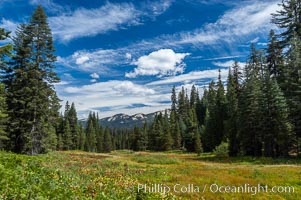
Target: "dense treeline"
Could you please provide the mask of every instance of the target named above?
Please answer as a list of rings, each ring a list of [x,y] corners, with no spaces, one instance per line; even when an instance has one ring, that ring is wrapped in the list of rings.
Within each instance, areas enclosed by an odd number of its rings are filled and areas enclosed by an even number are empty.
[[[28,23],[19,26],[11,43],[0,47],[1,82],[0,87],[0,149],[10,150],[18,153],[33,154],[45,153],[50,150],[72,150],[77,149],[93,152],[109,152],[116,149],[130,149],[138,151],[150,150],[155,151],[182,150],[190,152],[211,152],[221,146],[226,146],[230,156],[242,155],[275,157],[301,154],[301,25],[299,14],[301,10],[301,1],[284,0],[282,4],[282,10],[273,15],[273,22],[283,31],[278,35],[271,30],[269,36],[269,41],[266,49],[256,49],[255,45],[251,45],[250,55],[245,66],[239,66],[237,61],[230,67],[227,81],[223,80],[220,73],[216,81],[211,81],[201,97],[197,88],[193,86],[189,94],[183,87],[176,93],[176,87],[172,87],[171,102],[171,108],[156,116],[153,123],[131,129],[111,129],[100,126],[98,114],[90,113],[85,126],[78,122],[75,104],[66,103],[64,113],[59,114],[60,102],[53,85],[60,80],[54,71],[55,58],[51,31],[47,22],[47,17],[40,5],[36,10]],[[11,36],[4,29],[0,29],[0,40],[4,40]]]

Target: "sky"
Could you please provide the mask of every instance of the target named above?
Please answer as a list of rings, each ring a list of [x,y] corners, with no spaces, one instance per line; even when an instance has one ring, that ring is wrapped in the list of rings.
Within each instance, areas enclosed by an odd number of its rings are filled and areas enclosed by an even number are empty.
[[[38,5],[42,5],[48,17],[48,22],[52,31],[57,59],[55,70],[62,81],[54,86],[63,106],[66,101],[75,103],[79,119],[86,118],[91,111],[98,112],[101,118],[120,113],[130,114],[143,113],[149,113],[170,108],[171,89],[174,85],[178,92],[183,85],[189,91],[192,85],[196,85],[201,95],[204,87],[208,86],[209,82],[217,79],[220,68],[222,80],[226,80],[229,68],[236,60],[243,67],[248,58],[251,43],[262,49],[266,48],[269,31],[277,28],[271,23],[271,14],[280,9],[281,0],[164,0],[91,0],[87,1],[79,0],[0,0],[0,26],[12,32],[12,37],[19,24],[28,22],[33,12]]]

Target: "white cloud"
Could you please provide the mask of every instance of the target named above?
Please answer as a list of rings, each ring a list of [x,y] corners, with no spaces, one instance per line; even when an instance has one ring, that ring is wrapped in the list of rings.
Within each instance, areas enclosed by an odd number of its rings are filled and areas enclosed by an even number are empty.
[[[130,53],[126,53],[125,56],[126,59],[131,60],[132,59],[132,55]]]
[[[262,42],[258,42],[257,45],[263,46],[267,46],[268,43]]]
[[[146,106],[139,108],[140,112],[153,112],[157,110],[161,107],[169,107],[169,104],[160,103],[160,101],[170,101],[170,91],[166,94],[162,93],[147,86],[134,83],[130,81],[124,81],[112,80],[105,82],[100,82],[81,86],[65,87],[63,92],[64,96],[60,96],[61,99],[70,101],[75,102],[78,113],[86,113],[92,110],[97,111],[104,107],[108,107],[121,108],[113,111],[103,112],[100,113],[102,117],[108,116],[112,114],[116,114],[124,111],[124,112],[128,114],[138,110],[135,108],[128,109],[134,104],[142,104]]]
[[[31,0],[28,2],[32,5],[41,5],[44,7],[42,8],[48,9],[46,10],[53,13],[62,12],[65,10],[66,10],[66,5],[65,8],[60,5],[55,3],[51,0]]]
[[[80,8],[70,13],[66,13],[60,16],[50,17],[49,21],[53,31],[54,36],[60,40],[67,42],[75,38],[90,36],[94,36],[98,34],[102,34],[110,31],[117,30],[121,28],[121,26],[134,25],[138,24],[137,18],[140,14],[138,10],[131,4],[126,3],[118,4],[107,3],[107,4],[99,8],[95,9],[90,9]]]
[[[137,69],[136,67],[133,72],[127,73],[126,72],[126,77],[133,78],[139,76],[155,75],[159,76],[174,75],[178,73],[183,73],[185,65],[185,63],[183,63],[183,59],[190,53],[176,53],[171,49],[161,49],[153,52],[148,55],[140,57],[137,61],[133,63],[133,64],[137,65]]]
[[[80,93],[84,94],[92,92],[98,93],[99,92],[106,92],[110,91],[111,94],[119,94],[123,95],[128,94],[137,94],[141,95],[154,94],[154,90],[145,87],[140,85],[135,84],[130,81],[125,81],[111,80],[113,81],[95,83],[95,84],[80,86],[82,87],[69,87],[65,88],[65,92],[70,93]]]
[[[55,86],[60,86],[67,85],[71,82],[65,81],[61,81],[57,83],[52,84]]]
[[[78,65],[80,65],[86,62],[87,61],[89,61],[89,57],[87,56],[83,56],[76,58],[76,59],[75,63]]]
[[[90,77],[94,79],[98,79],[99,78],[99,74],[95,73],[91,73],[93,74],[90,74]]]
[[[98,73],[112,75],[112,70],[105,66],[107,65],[120,64],[120,61],[124,61],[124,56],[120,55],[118,51],[112,50],[108,50],[98,49],[93,51],[89,51],[83,50],[77,51],[70,56],[64,58],[60,58],[58,59],[58,63],[66,67],[67,67],[81,71],[95,73],[93,72]]]
[[[251,33],[257,32],[265,33],[271,29],[274,25],[270,23],[271,17],[271,13],[274,13],[281,8],[278,5],[279,1],[254,1],[251,5],[249,1],[248,4],[243,3],[235,8],[228,11],[222,16],[214,23],[207,24],[206,26],[193,32],[183,33],[181,34],[181,38],[178,42],[183,44],[188,43],[200,43],[211,44],[221,40],[225,41],[230,42],[239,37],[245,36]]]
[[[91,78],[90,82],[94,83],[98,81],[96,79],[92,79]]]
[[[2,18],[1,20],[0,27],[3,28],[8,31],[12,32],[11,36],[13,36],[17,28],[18,24],[16,22]]]
[[[216,66],[228,68],[233,66],[235,62],[234,60],[227,60],[229,61],[222,62],[218,61],[220,62],[212,62],[212,64]],[[242,67],[245,66],[246,63],[240,62],[238,62],[238,65]]]
[[[73,81],[76,79],[69,73],[63,73],[63,74],[62,78],[69,81]]]
[[[209,70],[197,71],[189,72],[189,73],[167,78],[161,80],[155,81],[152,82],[147,84],[148,86],[161,85],[167,84],[182,83],[180,82],[188,84],[189,81],[194,81],[204,79],[215,79],[217,78],[219,73],[218,70],[214,69],[215,70]],[[226,79],[227,76],[229,71],[228,69],[221,69],[221,75],[223,79]]]
[[[161,15],[163,13],[171,6],[174,1],[175,0],[161,0],[157,1],[152,1],[152,3],[149,3],[144,6],[146,6],[146,10],[150,11],[150,13],[151,13],[155,16]]]
[[[164,12],[169,8],[173,1],[167,0],[162,0],[145,4],[145,7],[140,8],[130,3],[107,3],[99,8],[93,9],[79,8],[72,12],[66,12],[62,15],[51,17],[49,19],[50,24],[52,28],[54,36],[58,39],[63,42],[67,42],[73,39],[84,37],[94,36],[99,34],[103,34],[112,31],[116,31],[131,26],[135,26],[143,24],[143,17],[154,18]],[[57,5],[53,3],[44,3],[49,7],[55,9],[60,9]],[[35,2],[37,0],[31,0]]]
[[[250,39],[250,43],[257,43],[258,42],[260,38],[258,37],[255,38],[251,40]]]
[[[243,57],[241,55],[238,55],[234,56],[227,56],[219,57],[204,59],[205,60],[220,60],[227,59],[236,58]]]
[[[156,92],[152,89],[150,89],[143,86],[137,85],[133,83],[130,81],[122,81],[124,82],[120,82],[120,84],[116,84],[113,88],[118,91],[124,93],[129,94],[146,95],[153,94]]]

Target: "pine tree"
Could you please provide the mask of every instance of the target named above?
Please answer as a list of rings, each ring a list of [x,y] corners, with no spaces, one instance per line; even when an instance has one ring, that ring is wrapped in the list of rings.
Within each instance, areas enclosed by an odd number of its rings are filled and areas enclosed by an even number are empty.
[[[281,80],[281,77],[280,77],[282,73],[284,62],[282,54],[282,49],[275,35],[275,33],[272,29],[270,32],[269,39],[269,41],[267,49],[267,63],[269,70],[270,74],[274,77],[276,77],[278,81]]]
[[[70,109],[68,113],[68,117],[67,117],[69,121],[70,125],[71,132],[72,138],[72,149],[76,149],[78,145],[79,141],[78,128],[78,122],[76,109],[74,103],[72,103]]]
[[[173,140],[171,135],[171,131],[169,125],[169,119],[168,115],[167,110],[165,110],[164,119],[163,117],[162,124],[163,133],[162,140],[162,149],[163,151],[167,151],[172,149]]]
[[[139,127],[135,126],[133,130],[132,136],[131,139],[132,143],[131,141],[131,149],[133,149],[135,151],[140,151],[139,140],[140,140],[141,132],[141,131]]]
[[[62,135],[61,133],[58,133],[57,138],[57,148],[55,149],[59,150],[63,150],[64,146]]]
[[[205,102],[207,97],[206,96],[207,91],[205,88],[203,97],[201,100],[198,96],[197,101],[195,107],[195,109],[196,113],[199,126],[204,125],[205,121],[206,111],[207,109],[206,104]]]
[[[217,139],[213,136],[216,135],[217,127],[215,118],[216,108],[216,99],[215,82],[213,81],[210,82],[209,87],[208,93],[206,97],[207,98],[206,100],[208,104],[208,108],[206,112],[205,123],[205,129],[203,135],[203,142],[204,146],[203,147],[205,152],[209,152],[213,150],[216,145],[215,139]]]
[[[110,130],[111,129],[107,128],[105,129],[104,138],[104,152],[111,152],[112,148],[112,142]]]
[[[96,139],[95,126],[94,128],[95,123],[93,121],[93,113],[89,113],[87,124],[86,131],[85,149],[87,151],[91,152],[95,152],[96,150]]]
[[[226,93],[227,101],[227,111],[228,115],[227,126],[227,134],[229,141],[229,155],[231,156],[235,156],[239,153],[239,149],[238,128],[238,119],[239,121],[238,114],[238,94],[236,90],[235,89],[237,84],[239,84],[240,83],[236,82],[233,76],[231,69],[229,71],[227,89],[227,95]],[[237,64],[239,63],[235,62],[234,66],[239,65]]]
[[[299,140],[301,140],[301,114],[300,116],[301,110],[301,40],[296,36],[292,38],[291,44],[291,48],[289,50],[286,60],[287,64],[284,70],[284,75],[285,79],[284,83],[282,83],[281,87],[284,93],[287,100],[287,105],[288,103],[290,113],[289,118],[293,126],[293,130],[295,134],[296,146],[296,151],[300,152],[301,148],[301,143],[298,143]]]
[[[198,155],[203,152],[202,143],[201,144],[200,133],[199,128],[197,127],[195,132],[194,139],[194,150]]]
[[[245,68],[245,81],[243,84],[242,92],[239,99],[239,109],[240,129],[239,127],[241,146],[242,144],[242,150],[245,155],[256,156],[262,156],[262,129],[264,125],[262,122],[262,117],[263,113],[261,109],[262,107],[262,101],[263,97],[261,77],[261,70],[263,66],[262,54],[252,45],[250,58]]]
[[[171,111],[170,118],[170,124],[171,134],[173,141],[173,143],[172,148],[175,149],[180,149],[181,145],[181,135],[179,123],[177,119],[176,118],[176,111]]]
[[[29,24],[24,24],[19,27],[14,38],[14,49],[16,54],[13,58],[13,64],[9,70],[9,76],[7,77],[8,103],[8,113],[11,120],[9,124],[10,136],[12,143],[12,149],[19,153],[36,154],[46,152],[47,140],[50,134],[48,131],[52,124],[49,120],[53,118],[53,108],[51,107],[54,103],[58,99],[54,90],[53,84],[59,80],[53,70],[56,57],[53,55],[54,51],[51,31],[47,22],[47,17],[43,11],[42,7],[38,6],[30,20]]]
[[[7,118],[7,109],[6,98],[5,85],[1,83],[0,84],[0,149],[1,151],[4,147],[4,143],[9,140],[6,130]],[[10,44],[6,44],[8,45],[1,46],[0,49],[0,70],[5,72],[7,69],[7,62],[4,58],[11,55],[12,45]],[[8,38],[9,36],[9,32],[6,32],[4,29],[0,28],[0,40],[4,40]],[[0,78],[5,81],[5,74],[4,76]]]
[[[86,136],[84,129],[80,123],[79,128],[79,144],[78,149],[81,150],[85,150]]]
[[[263,113],[262,124],[265,125],[261,128],[263,132],[263,139],[264,147],[263,145],[264,152],[264,156],[273,157],[284,156],[288,156],[290,148],[292,145],[291,129],[291,125],[288,119],[288,114],[289,114],[285,98],[280,88],[279,87],[275,78],[271,78],[267,69],[263,81],[263,103],[261,109]]]
[[[198,99],[198,95],[197,90],[194,84],[191,89],[190,100],[190,108],[194,108],[196,104]]]
[[[7,114],[7,107],[6,102],[5,91],[4,84],[1,84],[0,82],[0,150],[3,150],[5,146],[4,145],[7,140],[9,140],[9,139],[6,132]]]
[[[178,95],[178,108],[177,108],[179,116],[180,117],[183,119],[184,119],[188,116],[187,103],[187,95],[183,86],[182,88]]]
[[[272,22],[278,26],[282,31],[279,35],[280,40],[281,39],[280,43],[282,47],[288,46],[290,42],[293,38],[295,33],[296,33],[298,38],[301,39],[301,25],[300,27],[301,22],[300,18],[301,8],[301,2],[298,0],[283,0],[281,5],[282,7],[283,8],[276,12],[278,13],[273,14],[273,17]]]
[[[104,152],[103,142],[104,138],[103,128],[99,126],[96,131],[96,142],[97,152]]]
[[[216,112],[215,113],[211,113],[215,115],[216,125],[217,126],[216,129],[217,129],[214,135],[215,139],[214,143],[215,147],[221,144],[222,140],[224,139],[225,133],[224,123],[226,119],[226,100],[224,86],[222,81],[221,78],[220,69],[218,78],[216,96],[216,103],[215,108]]]
[[[72,135],[69,122],[67,119],[64,125],[63,137],[61,138],[63,138],[64,150],[68,150],[72,149]]]
[[[143,126],[143,129],[141,131],[140,140],[138,142],[138,146],[141,151],[145,151],[147,149],[148,141],[147,135],[148,129],[147,123],[145,122]]]
[[[171,100],[172,104],[171,107],[171,111],[174,111],[175,113],[177,106],[177,99],[176,95],[175,86],[173,86],[172,91]]]

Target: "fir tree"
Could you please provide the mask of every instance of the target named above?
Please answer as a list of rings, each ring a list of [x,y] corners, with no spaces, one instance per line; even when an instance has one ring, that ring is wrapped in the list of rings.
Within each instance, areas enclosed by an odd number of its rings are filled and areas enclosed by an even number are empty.
[[[216,108],[216,99],[215,82],[213,81],[210,82],[209,87],[208,93],[206,97],[207,98],[208,108],[206,112],[205,123],[205,129],[203,135],[203,141],[204,145],[203,147],[205,152],[212,151],[214,148],[216,144],[214,136],[216,132],[216,122],[215,118]]]
[[[291,44],[291,48],[289,50],[286,60],[287,64],[284,70],[284,75],[285,79],[284,83],[282,83],[281,87],[287,100],[287,103],[289,107],[289,118],[293,126],[293,130],[295,134],[296,146],[296,150],[300,152],[301,143],[298,143],[301,137],[301,114],[300,116],[301,110],[301,40],[296,36],[292,38]]]
[[[173,143],[172,148],[175,149],[180,149],[181,145],[181,135],[179,123],[177,119],[176,118],[176,113],[175,111],[171,111],[170,118],[170,123],[171,135],[173,139]]]
[[[258,52],[252,44],[251,49],[251,55],[248,63],[245,68],[245,81],[243,84],[242,93],[239,99],[239,107],[240,115],[239,113],[240,125],[240,139],[242,146],[243,153],[247,155],[254,156],[262,156],[262,129],[264,125],[262,123],[262,117],[263,113],[261,109],[263,96],[262,88],[261,75],[261,69],[263,68],[262,55],[259,51]]]
[[[168,110],[165,110],[164,119],[163,117],[162,125],[163,129],[162,144],[162,150],[167,151],[172,149],[173,141],[171,134],[171,131],[169,125],[169,117],[167,111]]]
[[[112,149],[112,143],[110,129],[108,128],[106,128],[104,134],[104,152],[110,152]]]
[[[4,145],[7,140],[9,140],[9,139],[6,132],[7,115],[7,111],[6,98],[4,84],[1,84],[0,82],[0,150],[3,150],[5,146]]]
[[[48,120],[53,118],[53,110],[52,105],[57,104],[53,102],[58,100],[52,84],[59,81],[53,70],[56,57],[53,55],[54,51],[51,31],[47,22],[47,17],[43,11],[42,7],[38,6],[30,20],[29,24],[24,24],[19,27],[13,40],[16,54],[13,58],[13,66],[7,71],[11,71],[7,80],[8,96],[7,100],[8,104],[8,113],[11,120],[9,124],[10,136],[12,143],[12,149],[17,152],[21,153],[34,154],[43,153],[47,151],[46,146],[50,132],[48,131],[53,122]]]
[[[239,149],[238,128],[238,119],[239,121],[238,115],[239,111],[238,110],[238,94],[236,90],[237,84],[239,84],[235,79],[232,73],[231,68],[229,71],[227,89],[227,95],[226,93],[227,101],[227,111],[228,115],[227,126],[227,134],[229,141],[229,155],[231,156],[235,156],[239,153]],[[239,65],[237,64],[239,63],[235,62],[234,66]]]
[[[175,112],[177,107],[177,99],[176,94],[175,87],[174,85],[172,89],[171,102],[172,102],[171,109],[174,113]]]
[[[6,129],[7,119],[7,109],[6,98],[5,85],[1,83],[0,84],[0,149],[1,151],[4,147],[4,142],[8,141],[9,139],[7,135]],[[4,72],[8,69],[7,66],[7,62],[4,58],[11,55],[12,46],[11,44],[7,44],[0,47],[0,70]],[[4,29],[0,28],[0,40],[4,40],[8,38],[9,36],[9,32],[6,32]],[[5,75],[2,77],[1,78],[5,80]]]
[[[87,124],[86,131],[84,132],[86,132],[85,149],[87,151],[91,152],[95,152],[96,150],[96,136],[94,124],[93,119],[93,113],[89,113]]]
[[[269,39],[269,41],[267,49],[267,54],[266,58],[269,71],[272,76],[277,78],[278,81],[281,80],[282,69],[284,64],[284,62],[282,54],[282,49],[278,42],[274,32],[272,29],[270,32]]]
[[[283,47],[288,46],[290,42],[293,38],[295,33],[296,33],[298,38],[301,39],[301,28],[300,24],[301,24],[300,18],[301,8],[301,2],[298,0],[283,0],[281,5],[282,9],[278,10],[273,16],[272,22],[278,26],[282,31],[279,35],[280,41],[281,46]]]
[[[64,125],[63,138],[64,150],[68,150],[72,149],[72,135],[70,127],[69,121],[67,120]]]
[[[96,131],[96,142],[97,152],[104,152],[104,148],[103,143],[104,137],[103,128],[99,126]]]

